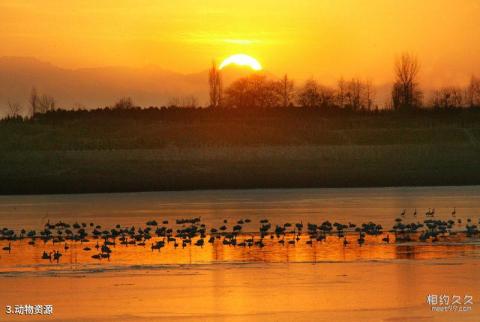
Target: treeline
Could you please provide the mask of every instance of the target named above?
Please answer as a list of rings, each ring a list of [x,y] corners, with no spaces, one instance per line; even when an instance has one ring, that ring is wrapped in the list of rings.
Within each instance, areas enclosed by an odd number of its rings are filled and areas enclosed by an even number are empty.
[[[268,79],[265,75],[257,74],[252,75],[239,79],[226,88],[222,105],[231,108],[241,108],[256,109],[261,108],[284,107],[329,108],[339,108],[352,110],[354,111],[378,109],[378,106],[374,106],[374,91],[371,82],[361,80],[356,78],[349,80],[340,79],[338,83],[338,88],[335,88],[323,85],[312,79],[306,81],[304,85],[298,88],[295,87],[293,81],[289,79],[286,74],[282,80],[276,80]]]
[[[465,128],[480,127],[480,107],[447,109],[418,109],[407,111],[391,109],[365,109],[355,110],[348,108],[341,108],[334,106],[326,106],[322,108],[301,107],[297,106],[278,107],[236,108],[225,107],[219,108],[185,107],[168,106],[159,107],[153,106],[145,108],[133,105],[131,99],[125,98],[116,103],[113,107],[108,107],[93,109],[78,109],[74,110],[56,109],[41,113],[37,113],[34,117],[24,118],[20,117],[14,118],[9,117],[0,120],[0,126],[8,124],[26,124],[62,127],[98,125],[107,128],[128,125],[142,126],[146,124],[154,124],[160,126],[172,123],[191,127],[199,125],[244,123],[245,124],[262,124],[262,126],[279,127],[288,123],[315,126],[325,129],[400,128],[457,127]]]
[[[480,79],[474,76],[471,77],[470,82],[466,87],[449,86],[434,90],[432,95],[426,99],[418,80],[420,69],[420,64],[416,56],[406,53],[399,57],[395,63],[394,70],[395,77],[392,88],[390,101],[383,106],[379,106],[375,99],[376,93],[371,80],[362,80],[358,78],[346,79],[340,78],[335,86],[324,85],[313,79],[308,80],[299,86],[295,86],[294,82],[286,75],[281,79],[270,79],[261,74],[256,74],[236,80],[223,91],[221,83],[221,74],[214,64],[211,69],[209,83],[210,87],[211,107],[257,108],[264,107],[280,107],[295,106],[313,108],[346,109],[356,111],[387,109],[399,111],[414,111],[422,108],[444,109],[473,108],[480,107]]]
[[[427,98],[419,83],[420,64],[416,56],[406,53],[398,58],[394,66],[394,80],[389,101],[380,107],[376,99],[376,91],[372,81],[358,78],[346,79],[340,78],[334,86],[324,85],[314,79],[309,79],[302,84],[298,85],[285,74],[281,79],[275,79],[260,73],[255,73],[238,79],[225,88],[223,84],[222,71],[213,63],[208,74],[209,96],[209,107],[215,110],[219,109],[228,110],[230,114],[235,110],[247,110],[249,114],[254,110],[277,108],[300,108],[321,110],[325,113],[339,115],[348,112],[396,111],[417,113],[424,109],[437,110],[471,109],[480,108],[480,78],[472,76],[468,85],[463,87],[457,86],[447,86],[434,90]],[[37,118],[41,115],[61,115],[62,113],[52,114],[59,109],[54,96],[44,93],[40,93],[33,87],[28,101],[29,107],[28,112],[18,103],[9,101],[7,119],[21,120],[26,115],[33,118]],[[200,107],[197,98],[193,96],[187,96],[182,99],[172,99],[163,109],[187,108],[191,112],[195,107]],[[105,109],[106,111],[139,109],[132,98],[124,97]],[[73,110],[85,110],[84,106],[75,106]]]

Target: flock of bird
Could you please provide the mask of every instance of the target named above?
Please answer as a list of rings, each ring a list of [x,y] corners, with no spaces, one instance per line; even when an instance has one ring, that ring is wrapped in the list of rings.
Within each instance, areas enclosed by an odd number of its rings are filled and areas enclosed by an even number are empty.
[[[274,226],[268,219],[259,220],[258,230],[246,232],[244,226],[251,223],[251,219],[241,219],[232,223],[225,219],[220,227],[207,229],[206,225],[201,222],[201,218],[177,219],[174,225],[169,226],[169,221],[165,220],[159,223],[155,220],[147,221],[145,227],[122,227],[119,223],[112,228],[106,229],[93,223],[77,223],[69,224],[61,221],[56,223],[47,222],[41,231],[22,229],[18,231],[6,228],[0,229],[0,241],[7,241],[8,245],[1,249],[6,252],[12,253],[12,242],[27,239],[29,245],[52,243],[57,249],[51,252],[43,251],[41,259],[59,262],[64,252],[68,251],[72,243],[80,243],[83,251],[93,253],[90,258],[98,260],[111,258],[112,250],[116,245],[125,246],[142,246],[152,251],[158,251],[169,245],[174,248],[191,246],[202,247],[207,243],[212,244],[219,242],[226,246],[237,247],[253,247],[264,248],[268,239],[283,245],[295,245],[301,242],[304,235],[305,245],[324,242],[330,237],[340,238],[345,248],[352,242],[357,242],[361,247],[365,242],[366,236],[382,236],[382,243],[390,243],[392,233],[396,243],[415,241],[428,242],[436,242],[443,238],[463,233],[468,238],[478,237],[479,231],[476,224],[469,218],[463,227],[461,218],[456,219],[456,209],[453,209],[450,220],[435,219],[435,209],[429,209],[425,214],[425,218],[421,224],[419,221],[406,223],[407,212],[404,208],[390,230],[384,231],[382,226],[373,222],[369,222],[358,225],[351,223],[344,224],[336,222],[325,221],[320,224],[308,223],[305,227],[303,222],[278,224]],[[412,213],[413,218],[418,217],[416,208]]]

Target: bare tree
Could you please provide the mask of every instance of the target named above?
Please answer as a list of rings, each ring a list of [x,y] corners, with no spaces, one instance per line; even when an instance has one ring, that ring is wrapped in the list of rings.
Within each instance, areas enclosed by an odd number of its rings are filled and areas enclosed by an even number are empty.
[[[312,108],[318,106],[320,103],[320,92],[319,85],[315,80],[311,79],[310,79],[305,82],[305,83],[301,89],[299,89],[298,96],[298,104],[301,106],[306,107],[310,107]]]
[[[44,113],[55,110],[56,102],[54,98],[53,97],[46,94],[44,94],[38,98],[37,99],[37,108],[38,112],[43,113]]]
[[[33,87],[31,91],[29,101],[31,108],[31,114],[33,118],[37,113],[38,105],[38,101],[39,99],[37,91],[35,87]]]
[[[214,108],[221,106],[222,96],[222,79],[220,70],[217,67],[216,63],[213,60],[212,65],[212,66],[209,71],[209,88],[210,106]]]
[[[281,92],[283,107],[287,107],[291,105],[294,97],[294,83],[293,81],[289,79],[287,74],[285,74],[281,81]]]
[[[480,79],[475,76],[471,76],[470,82],[466,90],[466,102],[469,106],[470,107],[480,107]]]
[[[352,109],[356,111],[359,110],[364,107],[362,100],[363,89],[364,87],[361,81],[357,78],[353,78],[349,83],[348,81],[347,88],[348,89],[347,96],[348,106]]]
[[[374,91],[371,80],[363,81],[358,78],[353,78],[347,82],[342,76],[337,82],[337,86],[335,96],[335,103],[337,107],[343,108],[347,107],[354,110],[366,109],[370,110],[374,103]]]
[[[177,96],[173,96],[168,99],[168,101],[167,106],[172,107],[180,107],[181,105],[181,98]]]
[[[459,108],[463,106],[464,100],[464,91],[459,87],[452,86],[448,86],[434,91],[432,98],[432,103],[431,103],[434,108],[441,108],[446,109]]]
[[[395,64],[395,82],[392,91],[392,101],[394,108],[402,110],[407,109],[412,109],[421,106],[422,93],[418,87],[418,76],[420,69],[420,65],[416,56],[408,53],[403,53],[397,60]]]
[[[8,101],[8,104],[9,112],[8,116],[12,118],[16,118],[20,116],[22,112],[22,106],[17,102]]]
[[[367,110],[372,110],[374,104],[375,98],[375,91],[371,80],[367,80],[365,83],[364,92],[365,90],[365,100],[366,106],[365,106]]]
[[[346,98],[347,92],[347,85],[343,77],[342,77],[338,80],[337,85],[337,87],[336,104],[341,108],[345,107]]]
[[[113,108],[116,109],[131,109],[135,106],[131,97],[123,97],[114,104]]]
[[[198,100],[196,96],[192,95],[188,95],[188,96],[183,97],[182,102],[182,107],[193,108],[197,107],[198,103]]]
[[[335,97],[335,90],[326,86],[320,85],[315,80],[311,79],[306,81],[303,87],[299,91],[297,95],[298,97],[298,104],[304,107],[326,107],[333,106]]]

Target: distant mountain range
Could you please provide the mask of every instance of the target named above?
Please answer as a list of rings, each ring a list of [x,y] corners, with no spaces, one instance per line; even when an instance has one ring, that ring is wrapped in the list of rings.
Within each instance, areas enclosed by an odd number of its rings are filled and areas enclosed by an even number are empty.
[[[119,98],[128,96],[133,98],[135,104],[141,106],[163,106],[173,102],[181,102],[185,98],[194,96],[200,106],[206,106],[208,102],[208,70],[201,71],[196,73],[184,74],[169,71],[156,66],[149,66],[141,68],[117,67],[106,67],[71,69],[61,68],[50,63],[27,57],[0,57],[0,117],[6,114],[8,101],[17,102],[23,106],[24,112],[28,112],[28,100],[32,87],[35,87],[40,94],[47,94],[56,98],[57,106],[68,109],[76,107],[94,108],[112,106]],[[246,75],[251,72],[244,68],[229,67],[224,72],[224,84],[228,85],[232,80]],[[389,91],[389,85],[377,86],[377,103],[382,106]],[[274,77],[272,73],[264,72],[268,75]]]
[[[32,58],[14,57],[0,57],[0,109],[5,109],[8,100],[20,103],[27,109],[28,100],[32,87],[36,87],[38,92],[53,96],[61,108],[68,108],[83,106],[89,108],[112,106],[120,97],[131,96],[138,106],[157,106],[168,105],[170,102],[188,97],[194,96],[200,105],[208,105],[208,71],[204,70],[197,73],[183,74],[166,70],[156,66],[149,66],[141,68],[110,67],[70,69],[61,68],[49,63]],[[248,74],[249,70],[234,68],[230,68],[225,73],[225,82],[229,83],[234,79]]]

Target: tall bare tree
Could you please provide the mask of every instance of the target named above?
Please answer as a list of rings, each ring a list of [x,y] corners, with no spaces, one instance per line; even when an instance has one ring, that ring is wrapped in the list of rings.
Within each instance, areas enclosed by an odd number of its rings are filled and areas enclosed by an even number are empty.
[[[375,90],[371,80],[370,79],[365,82],[365,89],[364,87],[365,95],[365,102],[366,106],[365,106],[367,110],[372,110],[374,104],[375,98]]]
[[[38,110],[38,105],[39,97],[37,91],[35,87],[33,87],[30,94],[29,101],[30,104],[32,117],[33,117],[37,114]]]
[[[289,79],[287,74],[285,74],[281,81],[281,92],[283,107],[287,107],[292,104],[293,97],[294,97],[294,81]]]
[[[361,81],[357,78],[353,78],[349,83],[348,81],[347,87],[348,91],[347,96],[348,105],[351,109],[355,110],[359,110],[363,108],[364,107],[363,100],[363,91],[364,87]]]
[[[209,89],[210,107],[216,108],[221,106],[222,100],[222,90],[223,92],[222,83],[222,78],[221,73],[214,60],[211,67],[209,71]]]
[[[338,107],[342,108],[345,107],[347,91],[347,85],[343,77],[342,77],[338,80],[337,85],[337,92],[336,99]]]
[[[420,107],[423,94],[420,90],[418,84],[418,75],[420,70],[420,66],[417,56],[407,53],[403,53],[397,60],[395,63],[395,82],[392,91],[392,99],[393,107],[400,110],[409,109]]]

